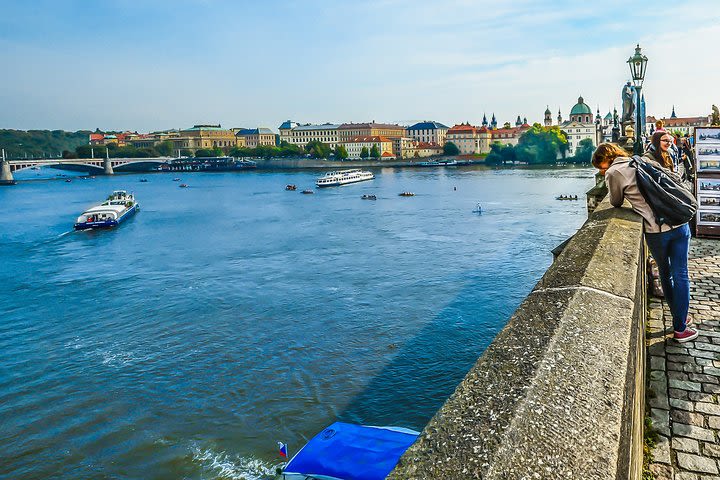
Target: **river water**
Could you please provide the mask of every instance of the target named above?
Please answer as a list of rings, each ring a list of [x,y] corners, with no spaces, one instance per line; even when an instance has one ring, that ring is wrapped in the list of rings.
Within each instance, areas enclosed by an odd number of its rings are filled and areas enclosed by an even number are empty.
[[[593,185],[592,169],[486,169],[477,166],[435,169],[376,169],[376,180],[302,195],[319,173],[310,171],[181,174],[189,188],[179,188],[172,174],[120,175],[67,182],[52,170],[17,172],[18,185],[0,190],[0,478],[258,478],[280,465],[276,441],[288,442],[291,455],[319,430],[336,420],[422,429],[552,262],[550,250],[576,231],[586,218],[583,194]],[[107,196],[114,188],[134,191],[142,211],[115,230],[72,233],[72,222],[84,209]],[[580,201],[556,201],[560,194],[579,195]],[[377,201],[361,200],[362,194],[376,194]],[[297,184],[298,191],[284,191],[287,183]],[[398,197],[401,191],[414,191],[415,197]],[[481,202],[483,214],[472,213]]]

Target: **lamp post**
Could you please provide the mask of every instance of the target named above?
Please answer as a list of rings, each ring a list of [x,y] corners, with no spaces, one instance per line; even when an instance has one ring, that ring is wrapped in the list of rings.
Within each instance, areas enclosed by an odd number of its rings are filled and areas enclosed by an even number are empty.
[[[642,135],[641,131],[642,127],[641,110],[640,106],[641,90],[645,75],[648,58],[641,53],[641,49],[638,44],[635,50],[635,54],[629,58],[627,62],[629,65],[633,81],[635,93],[635,108],[636,118],[635,133],[634,154],[641,155],[643,152]]]

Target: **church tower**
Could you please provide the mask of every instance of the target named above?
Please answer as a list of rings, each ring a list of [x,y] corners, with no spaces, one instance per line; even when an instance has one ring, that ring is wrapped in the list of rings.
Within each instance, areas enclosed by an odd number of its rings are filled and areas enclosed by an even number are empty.
[[[488,124],[488,121],[485,114],[483,115],[482,126],[483,126],[487,128]]]
[[[491,119],[491,127],[492,129],[496,129],[497,127],[497,122],[494,112]]]
[[[548,105],[544,113],[544,127],[548,127],[552,125],[552,115]]]
[[[562,117],[560,109],[558,109],[558,114],[557,119],[558,125],[561,125],[562,123]]]
[[[520,127],[522,125],[522,121],[520,116],[518,114],[515,124],[516,127]]]

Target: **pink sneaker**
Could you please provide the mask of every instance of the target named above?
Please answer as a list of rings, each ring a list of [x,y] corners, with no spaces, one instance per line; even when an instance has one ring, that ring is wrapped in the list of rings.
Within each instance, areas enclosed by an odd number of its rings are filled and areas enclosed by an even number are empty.
[[[693,340],[698,337],[698,332],[691,328],[687,327],[683,332],[674,331],[674,338],[677,342],[682,343]]]

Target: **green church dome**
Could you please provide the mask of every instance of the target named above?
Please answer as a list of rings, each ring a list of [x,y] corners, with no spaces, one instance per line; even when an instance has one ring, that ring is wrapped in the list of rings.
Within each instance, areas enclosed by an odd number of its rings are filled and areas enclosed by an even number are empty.
[[[579,115],[588,114],[592,115],[592,111],[588,105],[584,103],[582,95],[578,99],[578,103],[574,106],[572,108],[570,115]]]

